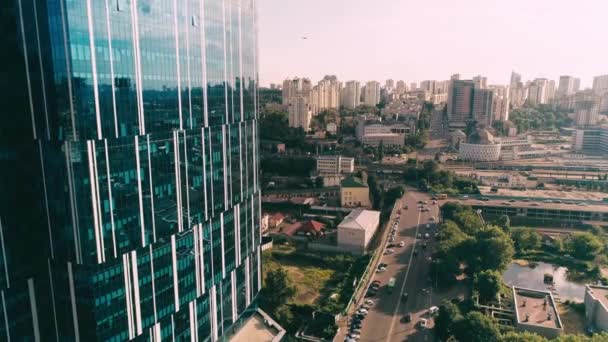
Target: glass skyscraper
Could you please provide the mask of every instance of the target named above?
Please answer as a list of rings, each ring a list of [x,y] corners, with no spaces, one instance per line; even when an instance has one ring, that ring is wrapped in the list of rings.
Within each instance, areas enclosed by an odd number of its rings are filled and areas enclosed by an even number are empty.
[[[8,99],[0,110],[0,341],[220,341],[253,303],[261,285],[260,258],[260,201],[257,114],[257,33],[255,0],[14,0],[2,6],[2,57],[0,92]]]

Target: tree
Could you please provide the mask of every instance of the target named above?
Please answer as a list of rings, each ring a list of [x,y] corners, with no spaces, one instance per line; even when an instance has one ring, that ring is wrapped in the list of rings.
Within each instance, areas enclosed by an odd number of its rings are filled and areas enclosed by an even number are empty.
[[[323,177],[319,176],[315,178],[315,187],[318,188],[322,188],[324,183],[323,181]]]
[[[506,232],[504,233],[509,233],[510,231],[510,227],[511,225],[509,216],[505,215],[502,215],[498,217],[494,223],[504,231]]]
[[[453,328],[463,317],[457,305],[449,301],[444,301],[439,308],[438,314],[435,320],[435,331],[438,338],[442,341],[446,341],[453,333]]]
[[[468,263],[468,266],[474,270],[490,270],[503,271],[511,261],[514,253],[513,240],[499,228],[495,226],[490,226],[477,234],[474,249],[470,250],[468,254],[473,256],[473,261]]]
[[[462,211],[467,210],[473,210],[468,206],[464,206],[454,202],[446,202],[441,208],[442,215],[445,221],[450,220],[454,221],[455,219],[456,214]]]
[[[534,250],[540,248],[541,244],[541,237],[538,233],[531,229],[527,228],[513,230],[511,236],[514,243],[514,246],[518,252],[524,252],[528,250]]]
[[[381,162],[383,160],[384,154],[384,144],[382,140],[381,140],[378,147],[378,158]]]
[[[475,275],[475,287],[479,295],[480,300],[483,302],[489,302],[496,299],[499,292],[500,292],[502,281],[501,275],[496,271],[490,270],[486,270],[480,272]]]
[[[370,174],[367,178],[368,187],[373,209],[378,210],[382,208],[383,206],[382,190],[381,189],[377,182],[376,177]]]
[[[500,342],[500,332],[496,324],[492,319],[477,311],[472,311],[456,324],[455,331],[456,332],[455,336],[459,341],[474,342]]]
[[[586,232],[582,233],[574,233],[568,241],[566,245],[567,249],[574,257],[579,258],[585,260],[589,260],[593,259],[596,254],[601,250],[602,244],[600,240],[596,237],[590,233]]]
[[[261,291],[261,303],[264,309],[270,312],[274,312],[276,309],[285,304],[295,295],[296,289],[291,280],[286,270],[281,267],[270,271],[269,270],[264,280],[264,286]]]
[[[500,342],[545,342],[549,341],[546,338],[536,334],[527,332],[510,332],[505,334],[501,337]]]
[[[461,230],[469,235],[474,235],[483,229],[483,223],[480,219],[478,215],[472,210],[459,211],[455,216],[453,220],[457,223]]]

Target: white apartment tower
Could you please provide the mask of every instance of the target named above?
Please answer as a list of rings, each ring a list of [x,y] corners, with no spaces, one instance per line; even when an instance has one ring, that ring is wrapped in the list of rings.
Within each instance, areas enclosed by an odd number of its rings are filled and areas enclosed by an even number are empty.
[[[306,78],[300,78],[296,77],[292,79],[287,79],[283,81],[282,92],[282,101],[283,105],[288,105],[290,97],[299,95],[308,96],[311,89],[311,81]]]
[[[376,81],[369,81],[368,83],[367,81],[365,88],[364,101],[365,105],[372,106],[376,106],[380,101],[380,83]]]
[[[562,97],[574,94],[575,90],[574,91],[575,83],[575,78],[571,76],[565,76],[560,76],[559,81],[558,88],[556,94],[557,97]]]
[[[345,108],[349,109],[353,109],[359,106],[361,94],[361,87],[359,82],[354,80],[346,82],[344,88],[341,89],[341,105]]]
[[[288,119],[289,127],[298,128],[302,128],[307,132],[310,128],[310,124],[312,117],[312,113],[310,108],[308,96],[299,95],[295,96],[290,96],[288,104],[288,112],[289,114]]]
[[[602,76],[598,76],[594,77],[593,82],[593,89],[596,94],[601,95],[607,92],[608,92],[608,75],[600,75]]]

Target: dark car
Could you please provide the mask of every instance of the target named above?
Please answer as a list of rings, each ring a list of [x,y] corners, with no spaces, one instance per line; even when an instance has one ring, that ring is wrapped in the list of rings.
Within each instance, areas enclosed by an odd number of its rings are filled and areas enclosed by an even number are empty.
[[[403,322],[407,323],[411,322],[411,320],[412,318],[410,313],[407,313],[407,314],[403,316]]]
[[[407,301],[409,296],[408,293],[403,293],[401,297],[402,302],[406,302]]]
[[[426,242],[422,244],[422,248],[425,249],[427,248],[427,243]]]
[[[379,265],[377,266],[382,267],[386,267],[389,265],[386,263],[379,263]]]
[[[418,251],[416,248],[413,252],[413,255],[416,256],[418,255]]]

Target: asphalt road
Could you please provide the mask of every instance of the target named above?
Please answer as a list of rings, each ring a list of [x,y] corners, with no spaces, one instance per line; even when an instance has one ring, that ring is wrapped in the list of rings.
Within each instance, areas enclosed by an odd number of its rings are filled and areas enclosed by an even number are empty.
[[[375,302],[362,324],[360,341],[434,341],[432,330],[422,329],[417,325],[422,317],[429,319],[429,328],[433,325],[427,314],[428,309],[433,305],[439,305],[440,299],[433,293],[432,285],[429,280],[429,272],[431,265],[430,257],[434,246],[434,224],[429,220],[431,216],[438,218],[439,214],[438,206],[432,204],[429,195],[417,192],[408,191],[402,199],[402,206],[407,203],[409,210],[401,209],[400,222],[396,235],[395,244],[404,241],[405,247],[394,247],[395,253],[383,256],[381,262],[388,264],[387,271],[375,274],[372,280],[379,280],[382,285],[376,296],[372,298]],[[397,280],[394,290],[390,294],[386,285],[393,276]],[[428,202],[427,206],[431,212],[421,212],[418,208],[420,200]],[[427,231],[431,237],[429,240],[416,238],[417,233],[424,235]],[[407,312],[413,316],[411,322],[405,323],[402,319]],[[401,302],[401,295],[406,292],[410,295],[406,302]],[[429,246],[423,250],[422,245],[425,240]],[[391,218],[389,229],[391,229],[395,218]],[[431,225],[430,229],[426,228],[427,223]],[[416,248],[418,255],[413,255]]]

